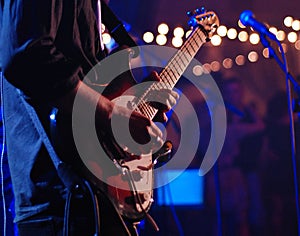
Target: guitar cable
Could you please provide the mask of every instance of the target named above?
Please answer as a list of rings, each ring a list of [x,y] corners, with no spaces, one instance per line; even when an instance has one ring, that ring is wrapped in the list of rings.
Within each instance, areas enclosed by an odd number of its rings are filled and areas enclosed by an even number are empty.
[[[156,232],[160,231],[159,230],[159,228],[155,221],[151,216],[144,208],[142,204],[142,201],[134,183],[134,180],[132,175],[128,166],[124,165],[120,165],[125,169],[126,169],[127,174],[129,177],[129,181],[133,190],[135,197],[136,195],[137,201],[142,211],[147,219],[151,224]]]
[[[95,231],[94,236],[100,236],[100,214],[98,204],[98,200],[96,195],[92,189],[91,186],[88,181],[84,181],[84,183],[87,189],[92,201],[93,209],[95,211],[93,211],[95,227]],[[70,222],[70,212],[72,199],[73,191],[68,191],[67,197],[65,205],[64,221],[63,236],[69,236]]]
[[[84,184],[84,188],[82,185],[82,192],[85,193],[87,189],[92,201],[95,226],[95,231],[94,236],[100,236],[100,214],[98,204],[98,199],[96,195],[93,191],[88,181],[85,180],[81,182]],[[75,183],[73,188],[68,190],[68,192],[65,204],[64,213],[63,235],[64,236],[69,236],[70,234],[69,230],[70,228],[70,216],[71,204],[74,191],[78,191],[80,189],[78,184]],[[51,135],[54,137],[55,128],[56,124],[57,109],[53,109],[49,116],[50,118]],[[69,172],[69,174],[73,175],[73,179],[75,177],[73,172]]]
[[[90,194],[92,201],[94,212],[95,231],[95,232],[94,236],[100,236],[100,216],[98,200],[96,193],[94,193],[91,186],[88,181],[84,181],[87,188]]]

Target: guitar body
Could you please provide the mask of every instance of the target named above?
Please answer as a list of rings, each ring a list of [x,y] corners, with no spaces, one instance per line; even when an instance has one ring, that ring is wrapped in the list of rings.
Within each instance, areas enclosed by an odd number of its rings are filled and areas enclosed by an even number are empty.
[[[56,118],[51,120],[51,138],[56,151],[62,160],[75,168],[76,172],[91,183],[95,190],[99,190],[105,193],[114,205],[116,209],[125,219],[135,222],[139,221],[145,217],[145,213],[149,210],[153,201],[153,182],[152,159],[152,153],[144,154],[138,157],[132,155],[121,148],[112,138],[110,134],[100,133],[98,135],[99,141],[106,154],[105,156],[100,156],[97,158],[110,158],[115,168],[112,169],[104,167],[96,161],[90,160],[87,165],[81,158],[77,150],[73,136],[72,121],[72,117],[62,117],[58,110],[54,117]],[[109,99],[115,102],[117,105],[129,108],[128,104],[133,98],[133,96],[120,96],[124,92],[136,84],[136,82],[132,75],[129,65],[130,56],[130,52],[124,51],[124,57],[120,59],[120,63],[127,63],[128,70],[113,80],[104,90],[102,94]],[[97,84],[89,85],[98,91]]]
[[[145,214],[150,208],[153,201],[153,161],[152,154],[150,153],[139,156],[134,156],[122,149],[108,138],[104,136],[101,141],[102,145],[108,156],[110,156],[119,171],[119,174],[107,176],[106,181],[106,185],[107,195],[114,204],[122,216],[132,221],[138,221],[144,218]],[[119,106],[125,107],[129,109],[128,105],[133,101],[134,97],[129,95],[125,96],[123,96],[112,99],[113,102]],[[128,77],[129,79],[125,80],[125,84],[128,85],[132,77]]]
[[[106,177],[106,191],[107,195],[114,204],[117,209],[122,216],[131,221],[138,221],[144,218],[145,214],[150,208],[153,201],[153,182],[152,159],[152,154],[150,153],[137,157],[132,155],[124,150],[120,150],[119,145],[111,141],[110,137],[106,139],[105,134],[100,140],[107,155],[111,158],[119,172],[115,175],[110,175]],[[128,67],[128,70],[121,74],[111,82],[104,90],[102,94],[109,99],[113,101],[116,105],[125,107],[129,109],[134,96],[132,95],[123,95],[124,92],[128,92],[136,83],[130,68],[131,50],[124,50],[118,57],[118,65],[123,64],[120,68]]]
[[[86,179],[91,182],[95,189],[104,192],[112,202],[119,213],[125,218],[130,221],[136,222],[144,218],[151,206],[153,201],[153,160],[152,153],[144,154],[141,156],[135,156],[127,152],[127,149],[119,146],[111,134],[98,132],[98,138],[106,155],[97,157],[98,158],[107,158],[112,163],[113,168],[106,168],[95,160],[91,160],[87,163],[84,163],[77,151],[72,131],[72,118],[61,118],[58,110],[51,132],[52,134],[52,139],[57,152],[63,161],[70,164]],[[200,15],[194,16],[195,27],[193,32],[189,38],[182,47],[169,62],[167,67],[159,74],[162,84],[167,84],[174,87],[186,68],[202,45],[207,41],[211,33],[215,30],[219,20],[213,12],[206,12]],[[115,61],[117,71],[119,67],[124,68],[124,62],[128,69],[123,73],[112,81],[104,90],[102,95],[115,102],[117,105],[126,107],[142,114],[152,120],[156,114],[157,110],[149,105],[143,97],[138,99],[143,101],[142,105],[138,104],[132,103],[134,91],[127,93],[124,97],[123,93],[136,84],[131,72],[129,65],[130,51],[123,50],[123,57],[118,57],[120,61]],[[146,90],[150,93],[158,88],[153,86]],[[89,86],[97,90],[97,81]],[[127,105],[129,104],[135,104],[134,107]],[[86,150],[90,147],[87,143]],[[88,143],[87,139],[82,141]]]

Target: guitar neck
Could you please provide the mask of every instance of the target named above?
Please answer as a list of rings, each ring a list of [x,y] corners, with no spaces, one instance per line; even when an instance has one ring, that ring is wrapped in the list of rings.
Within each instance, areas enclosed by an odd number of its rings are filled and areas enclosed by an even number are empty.
[[[170,89],[174,88],[174,87],[181,77],[186,69],[201,47],[206,41],[207,37],[203,31],[198,26],[191,34],[180,49],[175,54],[170,60],[165,68],[161,72],[159,75],[161,79],[160,83],[155,83],[140,97],[137,108],[136,110],[148,118],[152,120],[157,113],[157,109],[149,105],[146,98],[148,94],[153,90],[161,89],[166,88]]]

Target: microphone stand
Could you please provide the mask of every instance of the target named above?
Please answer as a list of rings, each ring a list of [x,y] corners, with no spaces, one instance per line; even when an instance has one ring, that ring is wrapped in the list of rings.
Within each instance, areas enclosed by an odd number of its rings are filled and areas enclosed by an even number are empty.
[[[260,34],[261,43],[262,43],[264,47],[268,48],[269,52],[269,56],[270,58],[274,58],[278,64],[285,74],[286,85],[288,102],[288,110],[290,121],[290,127],[291,149],[292,159],[293,173],[295,193],[296,209],[297,214],[298,236],[300,236],[300,219],[299,198],[299,194],[297,174],[296,157],[296,151],[294,123],[294,119],[292,105],[292,97],[291,82],[293,83],[294,89],[298,96],[298,101],[299,103],[300,93],[300,86],[288,71],[287,63],[286,60],[281,43],[277,40],[274,41],[278,44],[278,45],[280,49],[283,61],[283,62],[279,59],[273,48],[271,46],[267,39],[266,39],[264,34]]]
[[[213,173],[215,188],[215,195],[216,199],[215,201],[216,205],[217,225],[217,236],[222,236],[223,234],[223,224],[222,213],[221,190],[220,175],[218,163],[216,163],[213,168]],[[244,113],[232,104],[226,101],[224,101],[225,108],[231,112],[237,115],[237,116],[244,117]],[[216,105],[213,106],[213,111],[211,115],[212,117],[212,121],[216,121]],[[216,143],[215,136],[214,134],[212,137],[212,142]],[[216,152],[212,155],[216,156]]]

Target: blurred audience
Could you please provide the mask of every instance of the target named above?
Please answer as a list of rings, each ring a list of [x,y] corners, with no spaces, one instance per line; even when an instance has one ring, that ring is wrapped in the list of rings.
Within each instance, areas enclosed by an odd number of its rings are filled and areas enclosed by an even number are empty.
[[[224,235],[258,235],[262,230],[264,222],[264,212],[261,195],[261,184],[259,176],[259,162],[262,139],[265,126],[262,119],[256,113],[254,104],[245,104],[244,99],[244,90],[242,85],[236,77],[224,80],[221,84],[221,88],[227,112],[227,133],[225,143],[221,154],[218,159],[219,171],[222,214]],[[211,172],[207,179],[207,198],[210,205],[214,206],[215,196],[215,189],[214,178]]]
[[[263,157],[263,190],[264,201],[266,208],[267,215],[266,230],[266,235],[280,236],[283,235],[297,235],[297,218],[296,211],[292,161],[291,154],[290,124],[289,119],[287,101],[287,96],[285,92],[277,92],[270,100],[267,107],[265,145]],[[300,126],[295,113],[295,118],[296,150],[300,150],[300,144],[299,140],[300,136]],[[297,159],[299,159],[299,151],[298,153]]]

